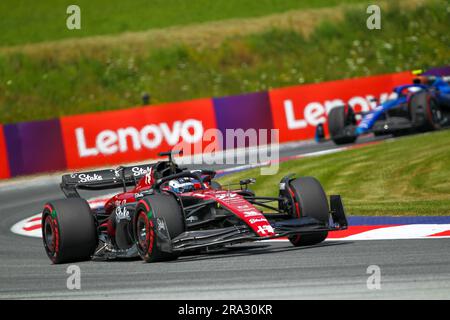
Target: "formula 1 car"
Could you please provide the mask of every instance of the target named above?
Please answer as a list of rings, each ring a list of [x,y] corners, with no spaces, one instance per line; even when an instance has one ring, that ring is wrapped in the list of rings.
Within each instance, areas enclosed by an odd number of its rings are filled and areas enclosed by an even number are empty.
[[[174,260],[183,252],[198,253],[205,249],[213,249],[237,243],[287,237],[294,246],[305,246],[320,243],[327,237],[329,231],[347,229],[347,221],[340,195],[332,195],[329,202],[319,182],[313,177],[294,178],[290,175],[283,178],[279,184],[279,197],[257,197],[248,187],[255,179],[243,179],[234,190],[225,189],[214,179],[215,172],[208,170],[189,170],[179,167],[172,159],[173,153],[161,153],[170,159],[151,164],[71,174],[62,176],[61,189],[67,198],[46,203],[42,215],[42,230],[44,247],[49,258],[54,264],[88,260],[92,258],[108,259],[140,257],[147,262]],[[79,190],[100,190],[123,188],[99,208],[91,208],[88,202],[80,197]]]
[[[450,76],[441,77],[431,76],[420,76],[411,84],[395,87],[396,98],[385,101],[369,112],[356,113],[350,105],[331,108],[328,117],[328,126],[330,137],[336,144],[354,143],[358,136],[371,132],[377,136],[386,134],[401,135],[409,133],[437,130],[450,125],[450,84],[449,86]],[[316,141],[323,140],[323,125],[316,128]],[[363,119],[358,121],[358,116]]]

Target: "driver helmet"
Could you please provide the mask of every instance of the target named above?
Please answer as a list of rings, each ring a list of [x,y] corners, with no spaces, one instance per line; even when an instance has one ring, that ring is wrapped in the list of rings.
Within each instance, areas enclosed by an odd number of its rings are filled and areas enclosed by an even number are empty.
[[[409,87],[407,90],[409,91],[407,92],[414,93],[418,92],[422,90],[422,88],[418,87]]]
[[[195,188],[193,181],[189,178],[180,178],[178,179],[170,180],[169,182],[169,186],[170,190],[176,193],[181,193],[193,191]]]

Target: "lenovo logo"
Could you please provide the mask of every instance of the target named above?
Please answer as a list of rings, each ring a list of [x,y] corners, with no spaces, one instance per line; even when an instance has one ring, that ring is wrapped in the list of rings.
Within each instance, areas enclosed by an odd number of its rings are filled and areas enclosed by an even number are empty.
[[[131,126],[114,130],[104,130],[99,132],[92,141],[88,141],[83,127],[79,127],[75,129],[75,134],[79,157],[90,157],[100,155],[111,155],[117,153],[123,153],[129,151],[130,148],[135,151],[143,149],[153,149],[157,148],[164,142],[171,146],[175,145],[181,140],[187,143],[193,144],[201,141],[203,134],[203,126],[201,121],[193,119],[189,119],[184,121],[176,121],[170,126],[165,122],[158,124],[149,124],[139,129]]]
[[[377,102],[374,101],[374,95],[368,95],[366,96],[355,96],[345,101],[341,99],[327,100],[322,102],[314,101],[310,102],[303,108],[297,108],[303,110],[303,117],[295,113],[295,109],[292,100],[284,100],[284,109],[286,117],[287,127],[292,130],[305,128],[309,125],[314,127],[321,123],[325,123],[326,119],[326,114],[328,114],[332,108],[345,105],[347,104],[355,108],[355,111],[361,111],[365,112],[369,111],[377,106]],[[394,93],[391,94],[387,93],[382,93],[379,98],[379,104],[391,98]]]

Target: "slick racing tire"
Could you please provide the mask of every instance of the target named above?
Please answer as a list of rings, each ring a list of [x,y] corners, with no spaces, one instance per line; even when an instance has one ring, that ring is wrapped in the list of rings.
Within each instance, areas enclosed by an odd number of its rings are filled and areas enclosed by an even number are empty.
[[[157,230],[157,218],[164,218],[170,238],[172,239],[184,232],[186,228],[185,223],[184,216],[180,206],[176,199],[172,195],[166,194],[154,194],[141,199],[136,207],[135,230],[135,238],[139,254],[145,262],[153,262],[174,260],[178,258],[178,254],[165,252],[161,251],[158,245]]]
[[[437,130],[441,128],[441,124],[443,115],[435,98],[426,92],[419,92],[412,96],[410,101],[410,105],[411,119],[413,126],[420,131]]]
[[[298,206],[299,212],[294,212],[293,214],[295,218],[300,218],[303,216],[307,216],[316,219],[328,228],[330,216],[328,200],[324,191],[319,181],[312,177],[301,177],[292,180],[290,183],[290,187],[294,194],[296,204],[294,208]],[[290,242],[295,246],[305,246],[317,244],[325,240],[328,235],[328,231],[315,232],[315,233],[300,235],[296,235],[289,237]]]
[[[94,218],[89,205],[86,200],[79,198],[69,198],[50,202],[45,205],[42,216],[42,233],[45,251],[52,262],[55,264],[90,260],[96,249],[98,244],[98,239],[97,230]]]
[[[343,106],[333,108],[329,113],[328,118],[328,128],[330,136],[334,143],[338,145],[352,143],[356,141],[357,137],[356,135],[350,136],[342,136],[345,127],[352,124],[356,124],[353,108],[349,106],[346,113],[346,108]]]

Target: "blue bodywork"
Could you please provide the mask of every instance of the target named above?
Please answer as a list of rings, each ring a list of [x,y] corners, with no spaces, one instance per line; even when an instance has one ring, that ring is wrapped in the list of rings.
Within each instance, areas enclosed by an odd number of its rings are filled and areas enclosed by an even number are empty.
[[[441,106],[446,106],[450,109],[450,85],[440,77],[436,77],[435,81],[431,85],[417,84],[411,84],[399,86],[394,88],[394,92],[396,93],[396,98],[388,100],[379,105],[374,109],[368,112],[362,114],[363,118],[358,125],[355,131],[356,136],[369,132],[375,124],[385,112],[396,107],[407,104],[412,94],[424,90],[429,91],[436,99]]]

